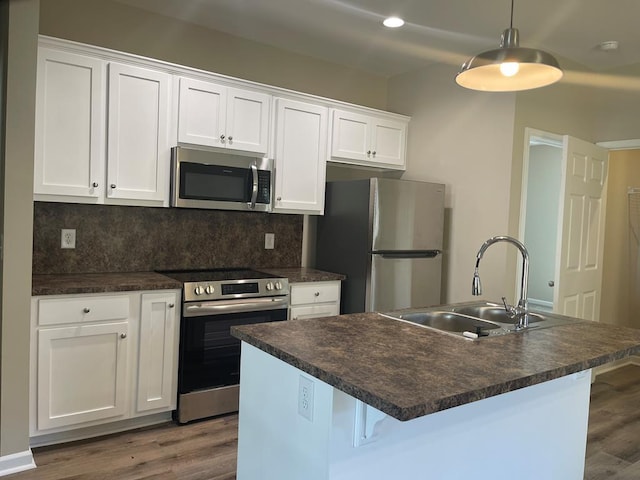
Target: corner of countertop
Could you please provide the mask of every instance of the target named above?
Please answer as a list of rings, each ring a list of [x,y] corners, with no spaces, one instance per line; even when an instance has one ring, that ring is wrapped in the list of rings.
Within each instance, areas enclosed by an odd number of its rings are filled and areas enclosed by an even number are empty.
[[[272,267],[268,268],[262,268],[256,269],[262,272],[288,278],[290,283],[318,282],[325,281],[342,281],[346,279],[346,275],[339,273],[327,272],[308,267]]]

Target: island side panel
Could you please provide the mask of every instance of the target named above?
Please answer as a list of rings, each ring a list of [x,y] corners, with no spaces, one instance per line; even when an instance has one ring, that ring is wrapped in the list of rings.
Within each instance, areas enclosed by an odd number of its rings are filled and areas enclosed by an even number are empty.
[[[242,341],[239,416],[238,459],[237,480],[262,480],[267,479],[290,480],[328,480],[328,465],[333,396],[333,387]],[[299,385],[301,375],[313,383],[312,421],[298,414]]]
[[[334,480],[368,480],[398,478],[449,480],[466,478],[500,480],[583,480],[590,388],[590,370],[446,410],[405,422],[387,416],[375,424],[369,443],[353,448],[353,417],[357,400],[335,389],[329,479]]]

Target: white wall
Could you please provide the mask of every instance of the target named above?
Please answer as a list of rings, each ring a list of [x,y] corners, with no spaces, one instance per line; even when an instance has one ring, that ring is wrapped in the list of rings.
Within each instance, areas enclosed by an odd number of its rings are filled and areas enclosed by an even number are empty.
[[[483,242],[491,236],[508,234],[509,209],[515,94],[479,93],[463,89],[454,82],[455,67],[439,65],[391,78],[389,84],[389,108],[411,116],[408,150],[408,168],[403,178],[444,183],[446,187],[446,212],[443,292],[445,302],[471,301],[471,284],[476,253]],[[513,285],[505,282],[505,261],[507,248],[516,259],[516,249],[506,244],[497,244],[489,249],[483,259],[480,269],[484,289],[483,298],[498,300],[505,295],[512,300]]]

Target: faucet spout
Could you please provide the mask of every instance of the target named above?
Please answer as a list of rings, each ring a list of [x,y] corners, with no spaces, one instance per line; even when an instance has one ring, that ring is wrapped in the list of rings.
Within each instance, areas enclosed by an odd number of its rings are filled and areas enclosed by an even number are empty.
[[[528,283],[529,255],[527,250],[523,243],[513,237],[507,236],[494,236],[485,241],[478,251],[477,255],[472,287],[472,295],[481,295],[481,285],[478,271],[480,262],[486,250],[492,245],[498,242],[507,242],[512,244],[518,248],[522,256],[522,275],[520,285],[520,294],[517,306],[514,309],[514,315],[518,320],[518,327],[528,327],[528,303],[527,299],[528,293]]]

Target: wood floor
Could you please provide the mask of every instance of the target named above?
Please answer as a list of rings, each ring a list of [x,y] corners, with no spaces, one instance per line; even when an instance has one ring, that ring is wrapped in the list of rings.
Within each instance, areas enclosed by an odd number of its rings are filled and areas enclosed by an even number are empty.
[[[237,414],[183,426],[172,424],[63,445],[37,448],[33,452],[38,469],[3,477],[9,480],[137,480],[145,479],[170,480],[235,480],[237,439]],[[585,480],[640,480],[640,366],[627,366],[598,376],[592,387]]]

